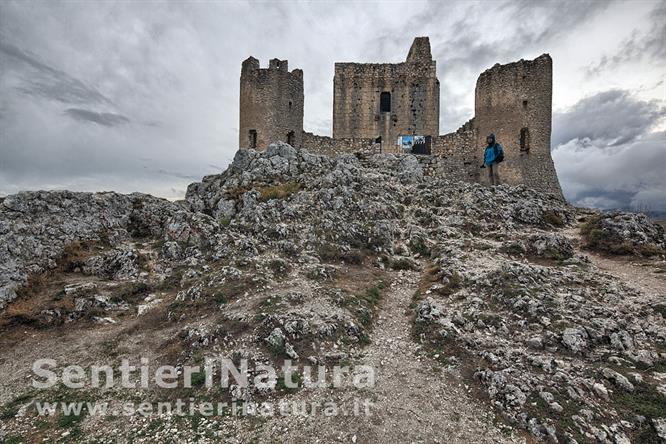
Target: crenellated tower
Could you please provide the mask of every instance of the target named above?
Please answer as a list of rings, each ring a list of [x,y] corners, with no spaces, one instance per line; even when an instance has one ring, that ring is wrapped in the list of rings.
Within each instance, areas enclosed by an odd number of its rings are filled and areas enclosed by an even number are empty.
[[[303,72],[299,68],[289,72],[287,60],[271,59],[268,68],[261,68],[258,60],[250,56],[242,64],[240,83],[240,105],[239,148],[252,148],[260,150],[266,149],[270,143],[277,141],[283,141],[295,147],[301,147],[303,131],[304,99]]]

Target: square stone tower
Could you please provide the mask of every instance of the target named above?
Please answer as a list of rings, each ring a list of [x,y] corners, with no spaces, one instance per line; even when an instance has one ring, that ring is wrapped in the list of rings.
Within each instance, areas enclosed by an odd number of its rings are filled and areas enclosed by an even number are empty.
[[[430,45],[428,37],[417,37],[412,44],[405,62],[396,64],[350,63],[336,63],[334,81],[333,138],[374,138],[381,136],[384,143],[395,144],[399,135],[424,135],[437,136],[439,132],[439,82],[436,76],[436,63],[432,58]]]
[[[282,141],[296,147],[301,147],[303,132],[304,99],[303,72],[299,69],[288,72],[288,61],[275,59],[270,60],[268,69],[261,69],[257,59],[250,57],[242,63],[240,82],[240,107],[239,148],[252,148],[260,150],[265,150],[271,142]]]
[[[494,133],[498,142],[504,147],[505,160],[500,167],[500,176],[503,182],[514,185],[521,184],[562,196],[561,190],[551,155],[550,149],[552,110],[552,59],[548,54],[544,54],[533,60],[524,60],[504,65],[497,64],[480,75],[476,83],[475,96],[475,114],[476,140],[477,150],[481,154],[486,144],[485,140],[489,133]]]

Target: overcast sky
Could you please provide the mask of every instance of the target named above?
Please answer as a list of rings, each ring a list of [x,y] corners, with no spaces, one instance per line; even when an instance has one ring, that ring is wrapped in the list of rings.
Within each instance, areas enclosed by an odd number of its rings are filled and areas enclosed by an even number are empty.
[[[182,197],[188,183],[225,169],[237,148],[240,61],[253,54],[265,68],[270,58],[288,59],[290,68],[303,68],[305,85],[305,130],[331,135],[333,74],[335,61],[403,62],[414,36],[429,35],[441,85],[441,133],[453,131],[473,116],[474,86],[479,73],[495,64],[533,58],[550,52],[554,66],[553,156],[566,197],[576,204],[606,208],[637,206],[666,212],[666,12],[665,1],[589,2],[501,1],[411,2],[221,2],[40,2],[0,0],[0,195],[27,189],[51,189],[140,191],[170,198]]]

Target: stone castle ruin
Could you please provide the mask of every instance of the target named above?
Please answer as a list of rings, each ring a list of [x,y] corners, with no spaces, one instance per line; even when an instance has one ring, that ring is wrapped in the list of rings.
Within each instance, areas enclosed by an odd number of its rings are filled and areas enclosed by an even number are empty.
[[[552,104],[552,60],[547,53],[531,61],[522,60],[504,65],[497,64],[480,75],[475,88],[475,115],[454,133],[439,135],[439,113],[440,87],[428,37],[417,37],[410,48],[406,61],[401,63],[335,63],[332,138],[303,131],[304,98],[303,71],[299,69],[289,71],[287,60],[272,59],[268,68],[261,68],[257,59],[250,57],[243,62],[240,81],[240,123],[239,148],[266,149],[271,142],[282,141],[296,147],[327,155],[385,153],[402,154],[413,151],[424,168],[424,173],[454,180],[484,182],[485,176],[480,168],[487,134],[494,133],[506,152],[501,168],[502,181],[509,184],[524,184],[533,188],[562,195],[550,152]]]

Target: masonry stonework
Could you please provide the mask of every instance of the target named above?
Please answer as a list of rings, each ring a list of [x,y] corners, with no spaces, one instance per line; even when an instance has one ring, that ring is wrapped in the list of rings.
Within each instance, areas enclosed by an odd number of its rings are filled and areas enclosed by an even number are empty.
[[[475,124],[477,132],[476,146],[484,147],[486,135],[493,132],[505,150],[505,161],[500,165],[501,178],[505,183],[516,184],[523,183],[533,188],[540,189],[562,195],[552,159],[550,149],[552,106],[552,61],[549,55],[545,54],[531,61],[522,60],[505,65],[498,64],[482,73],[477,80],[475,95]]]
[[[451,180],[483,182],[487,179],[481,168],[486,135],[494,132],[505,151],[505,160],[499,168],[502,181],[511,184],[522,184],[563,197],[550,152],[552,104],[552,60],[547,53],[531,61],[522,60],[505,65],[497,64],[480,75],[475,89],[475,116],[454,132],[439,136],[439,83],[428,37],[419,37],[414,40],[405,62],[393,64],[336,63],[334,81],[333,137],[321,136],[303,131],[303,74],[301,70],[288,71],[286,60],[271,59],[269,69],[260,69],[258,60],[250,57],[242,64],[241,85],[239,148],[265,149],[273,141],[283,141],[315,152],[332,156],[347,153],[370,155],[374,153],[394,153],[397,160],[404,152],[397,142],[400,135],[431,136],[431,155],[417,155],[425,174]]]
[[[436,76],[436,63],[432,58],[429,40],[426,36],[415,39],[409,52],[406,62],[394,64],[342,63],[335,63],[333,118],[333,138],[376,138],[380,136],[385,143],[395,143],[399,135],[439,135],[439,82]]]
[[[242,63],[240,83],[240,105],[239,148],[247,148],[266,149],[271,142],[282,141],[301,148],[302,144],[304,103],[303,74],[302,70],[298,69],[288,72],[288,60],[271,59],[267,69],[261,69],[257,59],[250,57]]]

